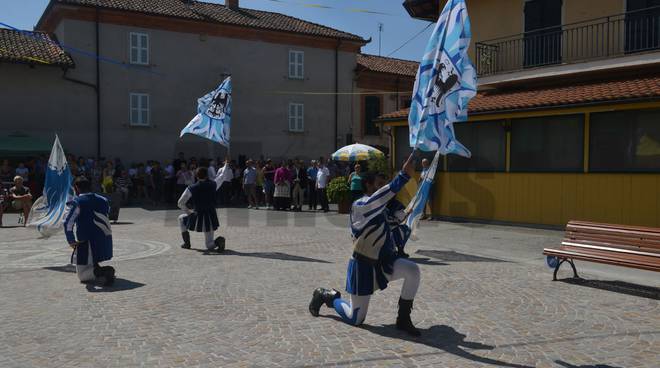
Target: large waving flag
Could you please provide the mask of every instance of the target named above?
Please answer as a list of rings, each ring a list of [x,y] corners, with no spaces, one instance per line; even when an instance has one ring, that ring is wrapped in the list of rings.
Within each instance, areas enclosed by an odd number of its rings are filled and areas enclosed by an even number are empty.
[[[416,233],[419,221],[424,214],[425,209],[433,183],[440,155],[440,151],[436,151],[433,161],[427,170],[423,171],[420,180],[418,191],[406,208],[406,213],[408,213],[408,217],[406,219],[406,224],[411,230],[410,240],[417,240]]]
[[[186,127],[181,132],[181,137],[185,134],[193,134],[213,141],[229,147],[230,135],[232,100],[231,95],[232,91],[231,82],[231,77],[227,77],[220,85],[217,89],[198,99],[198,113]]]
[[[470,99],[476,95],[476,72],[468,57],[467,52],[471,38],[470,23],[466,7],[465,0],[448,0],[441,14],[427,46],[417,74],[409,117],[410,137],[410,146],[425,151],[439,151],[444,155],[451,153],[467,157],[471,156],[470,151],[455,139],[453,122],[467,120],[467,107]]]
[[[56,136],[46,170],[45,185],[43,191],[43,195],[35,201],[30,212],[28,226],[35,227],[42,236],[47,237],[54,235],[61,230],[68,211],[67,203],[73,198],[74,194],[72,183],[73,179],[63,150],[58,137]]]

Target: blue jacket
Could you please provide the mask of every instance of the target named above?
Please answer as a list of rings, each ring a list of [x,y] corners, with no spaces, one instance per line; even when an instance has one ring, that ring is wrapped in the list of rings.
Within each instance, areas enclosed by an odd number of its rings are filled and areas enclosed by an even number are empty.
[[[100,262],[110,260],[113,256],[111,228],[108,216],[110,207],[107,200],[102,196],[92,193],[85,193],[73,199],[69,204],[70,210],[64,224],[66,237],[69,243],[77,242],[88,242],[91,250],[94,262]],[[88,259],[86,254],[78,254],[78,262]],[[86,249],[80,248],[78,252],[86,252]],[[74,224],[76,232],[74,236]]]

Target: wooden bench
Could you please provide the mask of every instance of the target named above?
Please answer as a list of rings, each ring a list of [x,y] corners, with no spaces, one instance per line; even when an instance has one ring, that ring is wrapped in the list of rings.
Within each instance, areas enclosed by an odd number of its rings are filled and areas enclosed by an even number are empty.
[[[559,248],[544,248],[543,255],[557,257],[553,280],[557,281],[557,274],[561,265],[566,261],[571,265],[575,278],[579,278],[573,260],[578,260],[660,272],[660,229],[633,226],[597,223],[580,221],[571,221],[567,224],[565,236]]]

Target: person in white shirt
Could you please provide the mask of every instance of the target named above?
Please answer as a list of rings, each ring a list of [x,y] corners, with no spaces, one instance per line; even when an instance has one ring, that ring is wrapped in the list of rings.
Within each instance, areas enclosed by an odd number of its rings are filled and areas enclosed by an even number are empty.
[[[321,158],[318,164],[318,169],[316,181],[317,193],[317,197],[320,202],[323,212],[328,212],[329,210],[328,197],[327,199],[326,189],[330,176],[330,172],[325,163],[325,159]]]
[[[217,173],[216,168],[216,164],[215,160],[211,160],[209,163],[208,170],[208,177],[211,178],[215,178]]]

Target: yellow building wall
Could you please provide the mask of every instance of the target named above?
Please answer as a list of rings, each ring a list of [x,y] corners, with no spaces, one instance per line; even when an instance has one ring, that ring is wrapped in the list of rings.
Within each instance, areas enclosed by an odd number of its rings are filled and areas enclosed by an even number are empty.
[[[433,204],[433,215],[438,216],[508,222],[563,226],[570,220],[582,220],[656,227],[660,227],[660,174],[611,174],[527,173],[450,173],[445,172],[437,174]],[[412,180],[398,196],[404,203],[408,202],[417,189],[416,180]]]
[[[625,12],[625,0],[564,0],[563,11],[563,24],[569,24],[604,17],[620,14]]]

